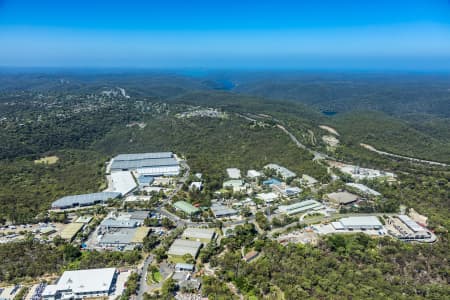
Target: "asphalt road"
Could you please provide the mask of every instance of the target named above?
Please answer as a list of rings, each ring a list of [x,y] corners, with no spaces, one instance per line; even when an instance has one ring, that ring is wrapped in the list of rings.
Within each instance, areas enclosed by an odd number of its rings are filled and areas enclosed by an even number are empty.
[[[140,276],[140,281],[139,288],[137,296],[137,300],[141,300],[143,299],[143,295],[147,290],[148,292],[149,287],[146,280],[148,267],[152,262],[153,260],[153,255],[149,255],[145,260],[141,269],[138,270],[138,272],[141,277]]]

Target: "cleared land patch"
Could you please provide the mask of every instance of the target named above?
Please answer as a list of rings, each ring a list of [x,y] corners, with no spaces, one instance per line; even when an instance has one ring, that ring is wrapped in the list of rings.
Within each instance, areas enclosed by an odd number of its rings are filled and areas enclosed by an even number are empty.
[[[339,133],[333,128],[329,126],[325,125],[320,125],[319,128],[320,128],[327,131],[332,134],[337,135],[335,136],[339,136]]]
[[[39,160],[35,160],[34,163],[37,164],[47,164],[49,165],[54,164],[59,161],[59,157],[57,156],[49,156],[41,158]]]

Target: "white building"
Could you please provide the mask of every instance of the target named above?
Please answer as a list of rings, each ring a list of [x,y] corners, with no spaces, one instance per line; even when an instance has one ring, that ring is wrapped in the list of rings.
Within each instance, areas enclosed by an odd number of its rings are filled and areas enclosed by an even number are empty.
[[[246,190],[247,188],[247,187],[243,180],[233,179],[234,180],[229,180],[224,182],[223,184],[223,188],[227,189],[231,189],[234,192],[242,192]]]
[[[229,168],[227,169],[226,170],[227,174],[230,179],[240,179],[241,177],[241,173],[239,169],[235,168]]]
[[[197,182],[192,182],[189,187],[190,190],[201,190],[203,186],[202,184],[203,183],[199,181]]]
[[[354,217],[341,218],[338,222],[332,222],[332,226],[337,230],[376,230],[381,229],[384,227],[376,216],[356,216]]]
[[[262,175],[261,172],[254,170],[248,170],[247,172],[247,176],[248,178],[252,178],[252,179],[260,177]]]
[[[137,186],[137,185],[130,171],[118,171],[111,173],[111,185],[109,189],[106,191],[113,192],[118,192],[122,194],[123,195],[125,195],[134,190]]]
[[[279,197],[276,193],[270,192],[268,193],[261,193],[257,194],[257,198],[264,201],[266,203],[271,203],[280,198]]]
[[[161,166],[147,167],[137,168],[136,171],[138,175],[147,176],[157,177],[158,176],[178,176],[180,173],[180,168],[179,164],[174,166]]]
[[[56,284],[52,285],[47,285],[42,294],[42,298],[46,300],[67,299],[80,299],[96,297],[106,297],[113,293],[115,286],[114,287],[117,277],[117,273],[115,268],[104,268],[100,269],[94,269],[70,271],[65,271]]]

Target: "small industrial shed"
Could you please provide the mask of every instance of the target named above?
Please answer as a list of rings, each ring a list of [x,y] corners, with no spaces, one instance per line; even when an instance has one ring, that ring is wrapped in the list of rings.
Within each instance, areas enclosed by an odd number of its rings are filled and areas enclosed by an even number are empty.
[[[181,263],[177,263],[175,266],[175,270],[179,272],[182,271],[184,271],[193,272],[195,268],[195,265],[193,264]]]

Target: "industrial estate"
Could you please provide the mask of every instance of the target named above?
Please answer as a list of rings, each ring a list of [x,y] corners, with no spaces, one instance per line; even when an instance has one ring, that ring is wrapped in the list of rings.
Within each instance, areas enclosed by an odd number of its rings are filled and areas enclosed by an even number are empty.
[[[405,207],[400,214],[384,213],[352,213],[351,209],[383,198],[382,194],[362,183],[369,179],[391,183],[396,181],[396,174],[328,161],[330,174],[335,180],[339,178],[338,172],[352,179],[341,189],[331,191],[318,180],[306,174],[298,174],[276,163],[267,164],[261,169],[241,170],[231,166],[223,171],[226,178],[209,206],[201,205],[189,195],[198,195],[204,187],[203,174],[190,172],[189,162],[171,152],[119,154],[105,164],[107,188],[93,193],[77,195],[68,195],[54,201],[49,212],[67,216],[64,223],[17,224],[2,228],[1,243],[11,243],[31,234],[43,242],[50,242],[56,238],[60,238],[79,247],[83,251],[129,251],[144,249],[152,238],[157,245],[158,240],[170,241],[152,251],[139,266],[65,271],[60,278],[33,285],[28,291],[28,299],[78,299],[89,298],[116,299],[125,290],[127,281],[135,273],[142,277],[136,295],[158,293],[164,283],[171,279],[179,288],[179,299],[194,299],[201,298],[202,274],[214,275],[214,267],[202,263],[201,252],[220,244],[223,239],[234,235],[236,230],[245,224],[252,224],[256,231],[284,245],[288,243],[315,244],[322,235],[362,233],[373,238],[388,237],[406,242],[431,243],[436,242],[436,235],[427,228],[427,218]],[[20,285],[0,288],[0,299],[13,299],[20,289]],[[258,258],[259,252],[254,249],[243,249],[241,259],[249,263]]]

